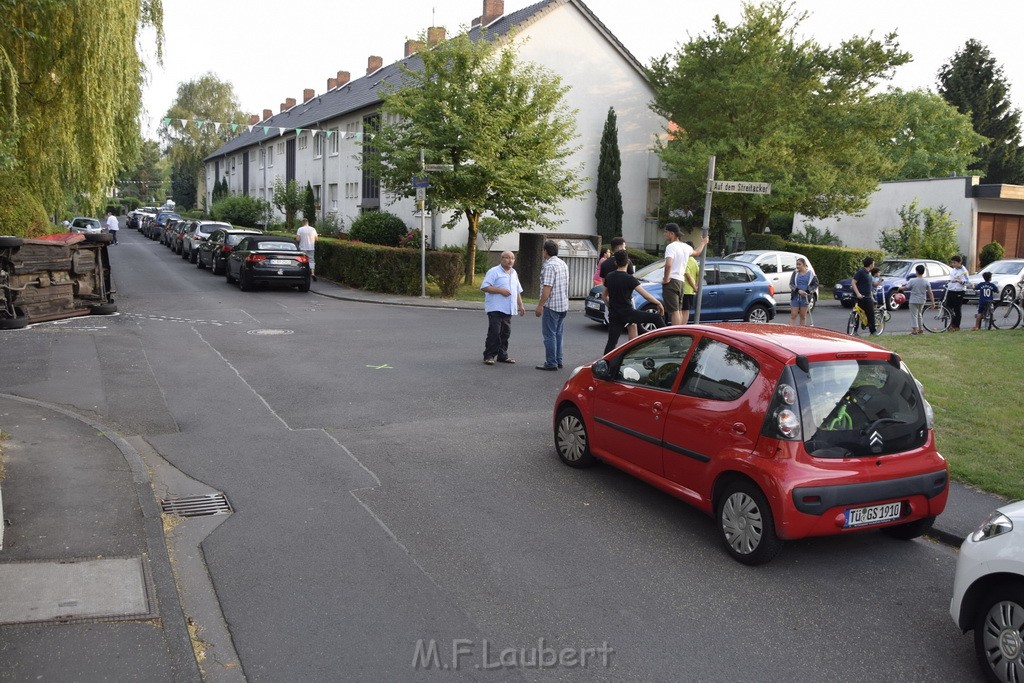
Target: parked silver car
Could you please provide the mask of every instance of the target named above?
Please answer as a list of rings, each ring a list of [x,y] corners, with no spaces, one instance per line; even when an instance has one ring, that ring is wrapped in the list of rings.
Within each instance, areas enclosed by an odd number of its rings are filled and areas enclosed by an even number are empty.
[[[219,229],[231,229],[233,226],[228,223],[200,220],[194,220],[187,228],[183,238],[181,255],[183,259],[187,259],[191,263],[197,263],[197,258],[199,246],[202,242],[206,241],[212,232]]]
[[[749,250],[731,253],[725,258],[754,264],[763,272],[774,289],[774,298],[778,304],[788,306],[790,302],[790,279],[796,268],[796,261],[799,257],[805,260],[812,273],[814,269],[810,259],[802,254],[788,251],[762,250]],[[815,290],[811,295],[810,306],[813,310],[819,295]]]
[[[70,220],[69,232],[85,234],[98,234],[106,231],[98,219],[87,217],[75,217]]]
[[[977,299],[977,293],[974,288],[983,281],[983,273],[988,272],[992,273],[992,283],[998,287],[999,297],[1002,301],[1011,301],[1017,296],[1017,287],[1024,276],[1024,259],[1006,259],[993,262],[973,275],[969,276],[969,283],[966,293],[966,299]]]

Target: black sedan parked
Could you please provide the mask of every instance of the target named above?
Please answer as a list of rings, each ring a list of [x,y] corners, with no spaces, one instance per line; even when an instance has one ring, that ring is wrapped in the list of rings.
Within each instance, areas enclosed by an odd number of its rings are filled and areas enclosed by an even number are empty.
[[[225,276],[228,283],[238,282],[239,288],[243,291],[249,291],[259,284],[278,284],[297,287],[300,292],[306,292],[310,290],[311,274],[308,256],[299,250],[296,241],[288,238],[261,235],[246,237],[241,240],[228,256]]]
[[[245,237],[262,234],[260,230],[244,229],[221,229],[213,232],[208,239],[199,246],[197,258],[197,267],[201,269],[210,268],[213,274],[219,275],[224,273],[228,255]]]

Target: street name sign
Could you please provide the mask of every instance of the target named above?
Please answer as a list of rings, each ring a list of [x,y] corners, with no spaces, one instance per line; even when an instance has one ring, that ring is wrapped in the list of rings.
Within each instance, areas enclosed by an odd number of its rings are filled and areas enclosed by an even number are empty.
[[[720,181],[712,180],[709,184],[709,192],[743,193],[767,195],[771,194],[771,184],[769,183],[746,181]]]
[[[449,172],[454,170],[454,166],[451,164],[424,164],[423,170],[430,172]]]

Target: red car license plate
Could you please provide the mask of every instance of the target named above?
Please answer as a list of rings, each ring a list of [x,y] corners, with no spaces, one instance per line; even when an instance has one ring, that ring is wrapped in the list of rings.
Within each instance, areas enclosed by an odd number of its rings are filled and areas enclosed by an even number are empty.
[[[845,510],[845,528],[878,524],[898,519],[901,515],[902,505],[901,501],[887,504]]]

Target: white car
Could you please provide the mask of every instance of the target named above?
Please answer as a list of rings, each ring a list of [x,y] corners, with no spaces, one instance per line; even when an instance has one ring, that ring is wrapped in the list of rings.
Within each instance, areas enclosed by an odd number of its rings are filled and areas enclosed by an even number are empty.
[[[813,266],[809,258],[799,253],[785,251],[767,250],[749,250],[728,254],[726,258],[754,264],[762,271],[774,288],[774,298],[778,304],[788,306],[790,302],[790,279],[796,268],[796,261],[799,257],[804,259],[813,274]],[[813,292],[809,306],[813,309],[818,297],[818,292]]]
[[[993,262],[969,277],[969,285],[965,294],[965,299],[977,299],[978,295],[975,289],[983,280],[983,273],[988,272],[992,273],[991,281],[998,287],[999,297],[1002,301],[1012,301],[1018,293],[1017,286],[1024,277],[1024,259],[1005,259]]]
[[[87,217],[74,217],[70,222],[69,231],[84,234],[98,234],[106,231],[98,219]]]
[[[973,629],[976,657],[987,678],[996,681],[1024,681],[1024,557],[1024,500],[1000,508],[962,543],[956,569],[950,615],[958,627],[965,632]]]

